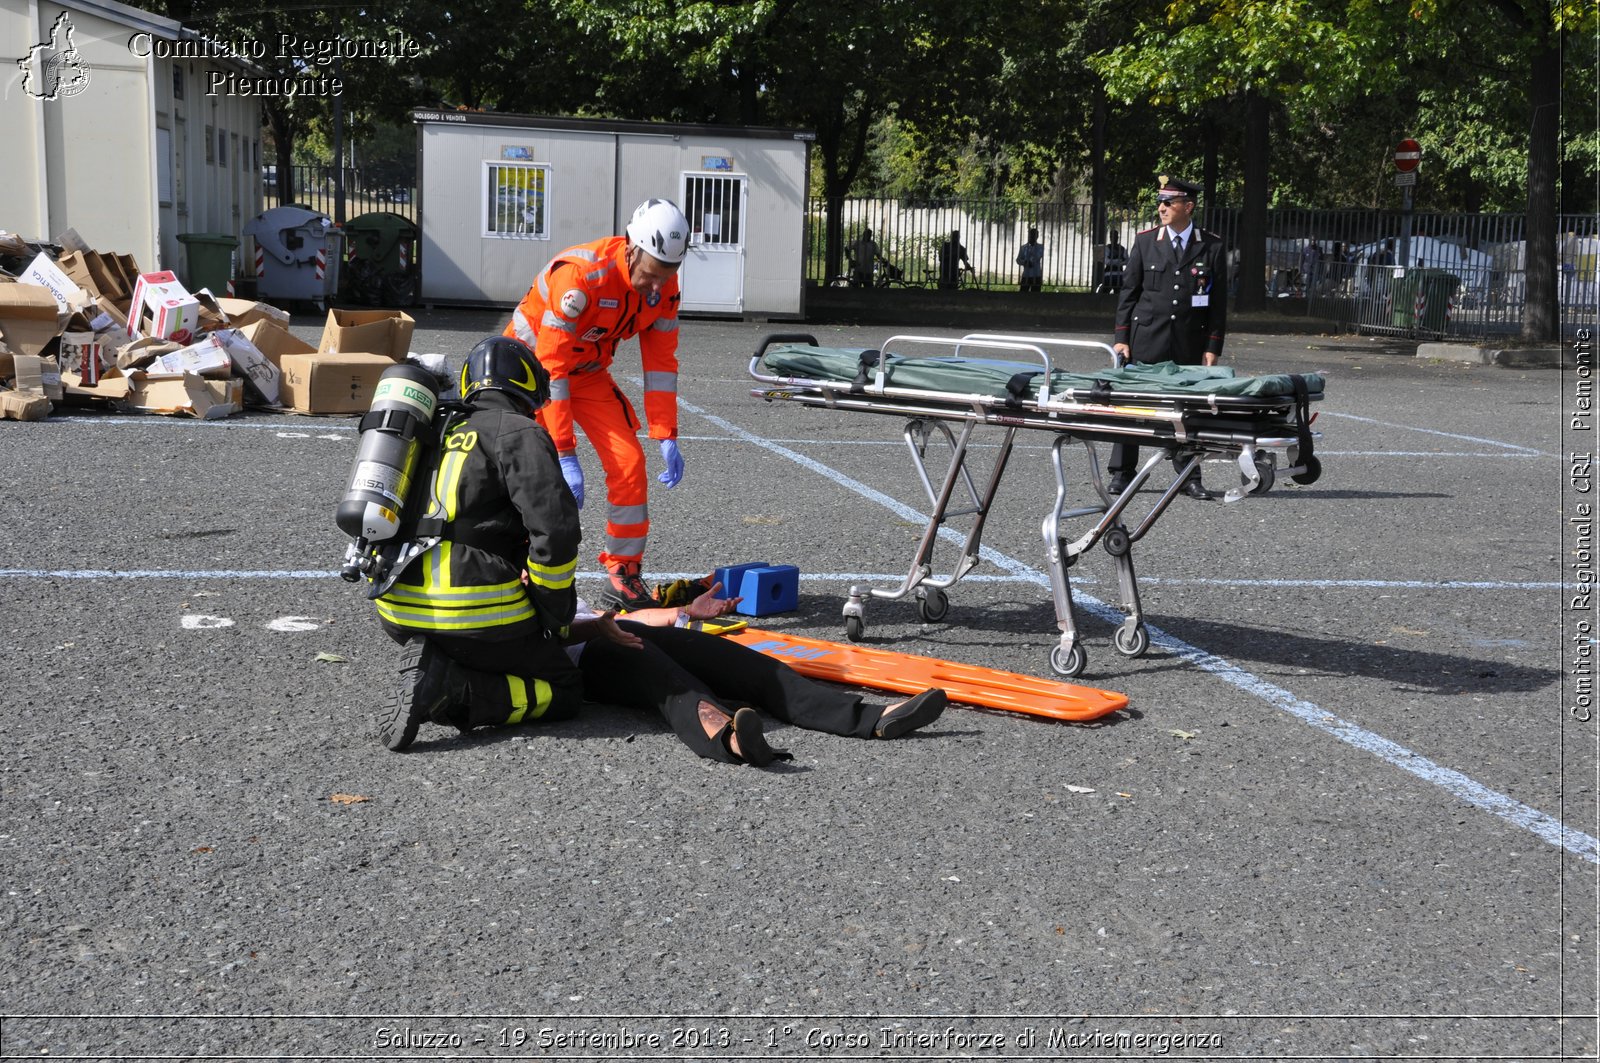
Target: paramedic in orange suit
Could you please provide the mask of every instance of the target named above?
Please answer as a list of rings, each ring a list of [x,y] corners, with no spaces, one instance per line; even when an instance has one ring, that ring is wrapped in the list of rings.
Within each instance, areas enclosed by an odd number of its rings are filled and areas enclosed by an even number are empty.
[[[677,273],[686,253],[690,226],[679,208],[668,200],[650,199],[637,208],[623,235],[610,237],[564,250],[542,269],[504,331],[532,346],[550,377],[550,400],[539,416],[554,442],[565,479],[581,508],[584,501],[584,475],[576,453],[575,423],[595,448],[604,471],[608,505],[605,543],[598,559],[611,576],[600,603],[623,612],[657,606],[640,575],[649,530],[647,475],[636,410],[608,373],[619,342],[638,336],[644,377],[644,405],[650,439],[657,440],[666,469],[657,479],[671,489],[682,479],[684,464],[677,445],[678,310],[681,298]]]

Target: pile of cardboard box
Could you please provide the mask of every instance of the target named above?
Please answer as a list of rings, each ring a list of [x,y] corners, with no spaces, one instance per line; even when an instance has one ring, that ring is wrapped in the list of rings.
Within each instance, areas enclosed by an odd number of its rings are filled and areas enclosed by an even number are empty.
[[[248,406],[307,413],[365,413],[381,372],[408,355],[415,322],[407,313],[387,310],[329,310],[320,344],[314,348],[289,332],[289,313],[262,302],[187,292],[171,272],[142,273],[130,256],[95,252],[70,231],[55,245],[29,244],[0,231],[0,260],[21,264],[13,273],[0,266],[0,418],[35,420],[49,416],[56,403],[205,418],[227,417]]]

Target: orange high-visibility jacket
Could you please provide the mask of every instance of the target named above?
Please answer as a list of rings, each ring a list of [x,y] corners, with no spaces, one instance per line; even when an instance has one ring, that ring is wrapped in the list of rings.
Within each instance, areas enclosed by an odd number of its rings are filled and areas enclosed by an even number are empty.
[[[627,237],[615,236],[570,248],[556,255],[541,271],[518,307],[504,333],[527,342],[550,375],[551,400],[541,413],[559,453],[571,453],[576,447],[570,401],[571,379],[593,373],[607,373],[619,341],[639,336],[644,382],[645,412],[652,440],[677,437],[678,307],[681,299],[677,276],[668,281],[652,306],[632,288],[626,261]]]

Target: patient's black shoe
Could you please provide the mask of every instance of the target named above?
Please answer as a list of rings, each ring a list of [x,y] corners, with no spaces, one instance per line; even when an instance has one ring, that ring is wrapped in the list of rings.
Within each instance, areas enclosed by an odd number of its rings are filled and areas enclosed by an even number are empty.
[[[875,738],[892,739],[922,727],[937,720],[944,710],[948,702],[946,692],[938,688],[929,688],[911,698],[885,708],[874,731]]]

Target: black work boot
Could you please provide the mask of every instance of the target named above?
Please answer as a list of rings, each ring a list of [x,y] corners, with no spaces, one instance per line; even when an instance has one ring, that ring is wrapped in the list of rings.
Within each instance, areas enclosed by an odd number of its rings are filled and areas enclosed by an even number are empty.
[[[640,574],[640,565],[636,562],[613,565],[609,570],[610,576],[607,585],[600,595],[600,603],[603,607],[621,612],[627,612],[660,606],[660,602],[652,596]]]
[[[414,742],[421,722],[432,720],[447,708],[450,700],[451,662],[425,637],[419,636],[410,640],[403,648],[398,683],[388,704],[378,715],[378,735],[385,746],[393,752],[403,751]]]

